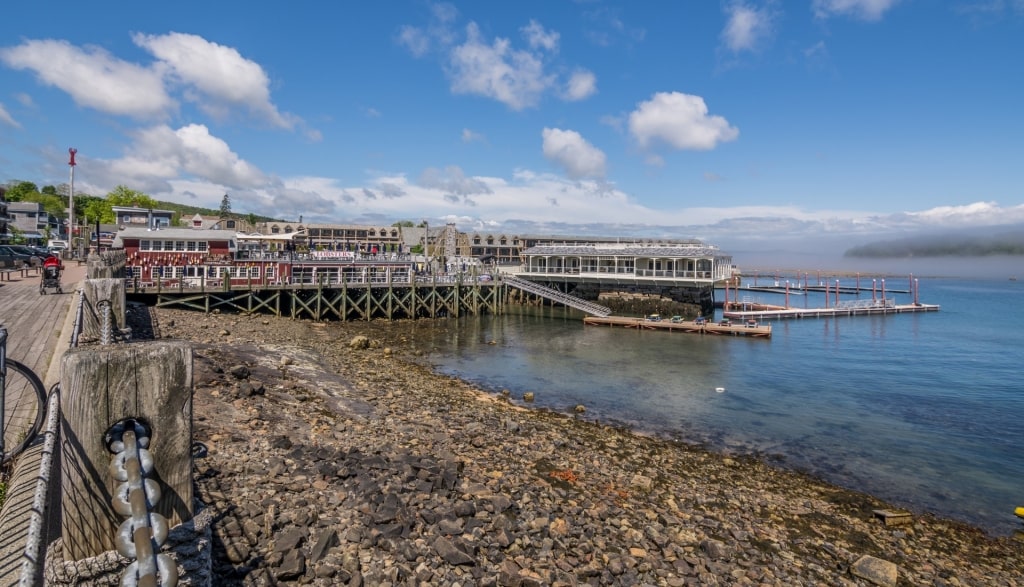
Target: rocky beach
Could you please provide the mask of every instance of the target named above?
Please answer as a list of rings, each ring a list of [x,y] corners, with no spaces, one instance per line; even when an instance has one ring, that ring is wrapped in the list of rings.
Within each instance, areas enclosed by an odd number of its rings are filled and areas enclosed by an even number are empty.
[[[531,408],[521,393],[492,394],[430,370],[428,360],[408,343],[408,322],[318,323],[274,317],[149,309],[150,324],[137,335],[194,342],[194,436],[207,450],[195,463],[197,494],[212,517],[214,585],[443,585],[447,586],[620,585],[853,585],[1024,586],[1024,542],[917,512],[907,515],[874,498],[741,455],[717,454],[696,446],[646,436],[587,420],[584,405],[571,414]]]

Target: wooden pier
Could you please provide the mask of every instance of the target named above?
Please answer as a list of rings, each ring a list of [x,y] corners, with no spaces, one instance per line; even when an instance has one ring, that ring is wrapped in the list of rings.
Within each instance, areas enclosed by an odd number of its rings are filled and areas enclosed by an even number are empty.
[[[176,280],[173,284],[141,284],[128,279],[127,294],[129,298],[159,307],[175,307],[206,312],[224,310],[245,313],[265,313],[298,319],[347,321],[351,320],[435,318],[487,314],[501,314],[505,304],[505,288],[498,282],[433,281],[412,283],[329,283],[282,285],[265,284],[257,280],[245,283],[222,281],[185,285]]]
[[[724,321],[718,322],[686,320],[652,320],[645,318],[610,316],[606,317],[588,316],[583,319],[585,325],[600,325],[638,329],[658,330],[702,334],[743,336],[752,337],[767,338],[771,336],[772,329],[771,325],[761,325],[754,319],[750,319],[739,322]]]

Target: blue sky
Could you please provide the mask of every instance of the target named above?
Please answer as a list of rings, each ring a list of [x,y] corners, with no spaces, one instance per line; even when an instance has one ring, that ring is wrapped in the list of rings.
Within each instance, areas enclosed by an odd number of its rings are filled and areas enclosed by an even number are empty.
[[[184,1],[172,3],[19,2],[5,8],[6,35],[0,45],[0,181],[29,180],[41,185],[68,182],[67,148],[78,148],[75,190],[102,196],[120,183],[168,201],[216,208],[228,192],[234,211],[310,221],[386,223],[405,219],[494,232],[699,237],[714,241],[763,238],[809,243],[822,234],[851,243],[951,227],[1020,225],[1024,220],[1024,0],[856,0],[648,2],[548,1],[435,3],[422,1],[253,3]]]

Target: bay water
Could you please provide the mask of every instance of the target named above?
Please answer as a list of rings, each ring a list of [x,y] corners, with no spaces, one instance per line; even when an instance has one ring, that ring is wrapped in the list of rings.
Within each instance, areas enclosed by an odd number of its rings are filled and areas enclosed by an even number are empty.
[[[1015,506],[1024,506],[1024,283],[1003,278],[916,278],[920,302],[942,307],[937,312],[772,321],[773,337],[766,339],[585,326],[580,313],[563,308],[510,307],[504,315],[465,317],[433,325],[413,323],[412,340],[438,371],[462,378],[494,393],[509,389],[514,399],[534,391],[536,406],[569,412],[579,403],[586,407],[585,418],[628,426],[640,432],[702,444],[720,452],[755,454],[784,467],[806,471],[841,486],[870,493],[896,505],[974,524],[992,535],[1005,535],[1023,527],[1013,513]],[[910,293],[891,293],[915,284],[908,278],[889,278],[887,297],[903,305],[913,301]],[[790,307],[824,307],[824,294],[790,295]],[[769,303],[784,303],[784,296],[740,291],[742,296]],[[860,286],[871,288],[871,278],[862,276]],[[855,284],[849,277],[841,279],[843,286]],[[770,285],[771,278],[761,278],[759,285]]]

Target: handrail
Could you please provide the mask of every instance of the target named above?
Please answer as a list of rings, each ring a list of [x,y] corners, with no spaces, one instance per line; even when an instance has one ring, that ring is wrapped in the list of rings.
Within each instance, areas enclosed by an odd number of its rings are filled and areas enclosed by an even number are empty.
[[[593,315],[604,317],[612,313],[610,308],[591,302],[576,297],[536,283],[510,275],[502,275],[501,279],[504,283],[530,293],[552,300]]]

